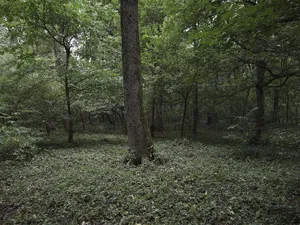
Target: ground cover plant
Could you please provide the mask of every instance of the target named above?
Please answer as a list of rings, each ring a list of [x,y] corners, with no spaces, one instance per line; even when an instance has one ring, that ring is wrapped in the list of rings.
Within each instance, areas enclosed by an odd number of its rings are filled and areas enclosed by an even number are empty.
[[[0,0],[0,224],[100,225],[105,224],[213,224],[217,225],[234,224],[300,224],[300,162],[299,104],[300,66],[300,1],[282,0],[257,1],[251,0],[220,1],[212,0],[25,0]]]
[[[0,224],[141,224],[300,224],[300,173],[299,155],[292,151],[289,157],[278,157],[281,153],[274,150],[272,154],[266,155],[246,155],[250,151],[255,151],[256,147],[213,145],[190,141],[185,139],[165,140],[161,139],[154,144],[158,153],[156,161],[147,162],[137,167],[122,164],[127,152],[126,137],[118,135],[80,134],[76,136],[79,141],[72,146],[57,145],[59,138],[55,136],[56,144],[52,148],[49,141],[47,149],[29,161],[24,162],[6,161],[1,164],[0,175],[1,179],[0,192]],[[289,156],[287,149],[284,155]]]

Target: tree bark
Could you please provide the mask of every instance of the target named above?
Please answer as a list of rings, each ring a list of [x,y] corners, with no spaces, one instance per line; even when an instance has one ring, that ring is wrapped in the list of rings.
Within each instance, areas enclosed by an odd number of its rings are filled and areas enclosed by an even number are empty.
[[[247,112],[248,106],[248,101],[250,93],[250,87],[247,91],[246,96],[244,102],[244,107],[243,111],[242,116],[245,117]]]
[[[186,115],[187,107],[187,99],[184,100],[184,105],[182,118],[181,129],[181,138],[183,138],[184,134],[184,128]]]
[[[84,112],[81,111],[80,114],[80,118],[82,125],[82,129],[84,132],[85,128],[85,116]]]
[[[279,99],[280,95],[278,94],[280,94],[279,89],[275,89],[274,92],[273,106],[272,121],[274,123],[280,122],[279,121]]]
[[[65,86],[65,90],[67,109],[67,123],[68,139],[68,143],[73,143],[73,132],[74,134],[73,127],[73,121],[71,107],[70,89],[69,86],[69,62],[71,54],[71,53],[70,49],[66,48],[65,47],[66,55],[66,62],[65,69],[64,74],[65,72],[65,78],[64,82]]]
[[[152,99],[152,103],[151,118],[151,125],[150,127],[151,135],[152,139],[155,135],[155,97],[153,97]]]
[[[182,119],[181,128],[181,138],[183,138],[184,134],[184,128],[186,116],[187,111],[187,107],[188,99],[191,89],[191,87],[186,91],[188,92],[184,93],[184,88],[182,88],[181,94],[184,100],[183,111]]]
[[[193,107],[193,125],[192,129],[193,137],[196,138],[197,134],[198,117],[199,116],[198,101],[198,83],[195,83],[194,86],[194,90]]]
[[[53,40],[54,47],[54,51],[55,59],[56,59],[55,64],[57,72],[60,76],[64,78],[63,83],[64,81],[65,93],[67,110],[66,114],[66,119],[64,125],[68,134],[68,143],[72,143],[73,141],[73,132],[74,134],[73,127],[73,122],[71,106],[70,88],[69,85],[69,64],[71,55],[71,51],[69,46],[63,46],[55,40]]]
[[[289,121],[289,117],[290,103],[289,96],[289,92],[287,89],[286,94],[286,123],[287,125]]]
[[[162,133],[164,132],[164,128],[163,113],[163,86],[160,86],[159,89],[159,95],[157,100],[156,109],[156,130]]]
[[[298,115],[298,103],[296,103],[296,109],[295,107],[296,115],[296,124],[300,123],[299,122]]]
[[[251,141],[253,143],[258,143],[261,139],[263,129],[265,124],[264,115],[264,88],[265,68],[265,62],[263,61],[257,61],[255,65],[256,65],[256,100],[257,108],[256,121],[255,132],[253,137]]]
[[[128,138],[130,150],[130,156],[129,163],[135,165],[141,164],[143,158],[148,157],[146,158],[153,159],[153,146],[143,105],[143,99],[141,78],[140,71],[140,47],[139,40],[138,17],[138,0],[121,0],[121,21],[122,43],[122,56],[123,78],[125,93],[125,102],[126,120],[128,132]]]

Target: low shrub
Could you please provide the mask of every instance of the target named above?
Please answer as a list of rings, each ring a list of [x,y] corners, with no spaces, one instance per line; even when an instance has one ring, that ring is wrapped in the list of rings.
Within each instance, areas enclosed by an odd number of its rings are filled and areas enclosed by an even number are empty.
[[[0,129],[0,161],[9,160],[24,160],[32,157],[36,153],[39,151],[36,145],[37,141],[42,139],[36,135],[32,130],[21,126],[11,126],[3,125]]]
[[[269,136],[270,143],[274,145],[277,149],[292,148],[299,148],[300,140],[300,134],[298,128],[297,130],[291,129],[282,129],[277,128],[273,129]]]
[[[257,111],[258,108],[253,108],[249,113],[244,116],[239,116],[234,119],[235,124],[234,124],[226,129],[232,131],[232,134],[230,134],[222,138],[229,140],[235,141],[239,139],[242,140],[243,143],[249,143],[253,137],[255,132],[255,118]]]

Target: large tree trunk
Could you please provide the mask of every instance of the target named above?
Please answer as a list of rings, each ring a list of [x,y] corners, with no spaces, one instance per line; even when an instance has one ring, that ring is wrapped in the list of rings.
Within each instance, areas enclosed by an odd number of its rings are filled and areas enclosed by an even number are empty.
[[[193,137],[196,138],[197,134],[198,116],[198,110],[199,112],[198,107],[198,83],[195,83],[194,86],[194,90],[193,107],[193,127],[192,129]]]
[[[128,132],[128,138],[130,150],[130,164],[137,165],[142,163],[142,159],[146,157],[150,159],[153,158],[153,146],[147,122],[146,115],[144,111],[143,104],[142,88],[140,70],[140,48],[139,41],[138,18],[138,0],[121,0],[121,19],[122,41],[122,51],[123,73],[123,78],[125,93],[125,102],[126,120]]]
[[[252,143],[258,143],[261,139],[263,129],[265,124],[264,115],[264,88],[265,68],[265,62],[263,61],[257,61],[256,64],[256,99],[257,109],[256,120],[255,133],[252,140],[251,139]]]

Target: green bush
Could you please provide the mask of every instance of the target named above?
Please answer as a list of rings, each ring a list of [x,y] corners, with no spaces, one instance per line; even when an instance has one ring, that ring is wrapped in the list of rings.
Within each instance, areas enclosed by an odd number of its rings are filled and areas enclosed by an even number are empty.
[[[291,148],[299,148],[300,140],[300,134],[298,128],[296,129],[291,128],[287,129],[282,129],[276,128],[274,129],[273,129],[269,136],[270,142],[272,144],[278,149]]]
[[[36,136],[32,130],[24,127],[18,126],[8,126],[4,125],[0,127],[0,161],[7,160],[7,159],[22,160],[30,158],[38,151],[38,147],[34,144],[41,139],[40,138]]]
[[[226,129],[232,131],[232,133],[222,138],[234,141],[238,140],[242,140],[244,144],[245,143],[249,143],[253,137],[255,132],[255,118],[257,111],[258,108],[256,107],[257,108],[253,108],[249,113],[244,116],[239,116],[234,119],[235,124],[234,124]]]

